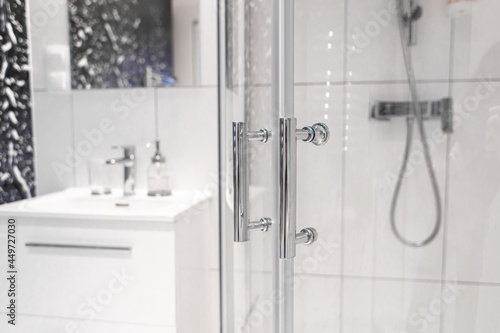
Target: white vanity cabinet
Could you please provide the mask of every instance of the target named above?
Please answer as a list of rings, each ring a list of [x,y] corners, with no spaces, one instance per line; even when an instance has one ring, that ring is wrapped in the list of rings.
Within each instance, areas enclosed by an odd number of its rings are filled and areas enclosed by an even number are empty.
[[[24,211],[6,211],[3,206],[0,211],[0,249],[6,249],[7,220],[10,215],[16,219],[16,253],[18,276],[17,312],[20,332],[87,332],[91,333],[108,332],[154,332],[175,333],[176,327],[176,223],[183,223],[191,208],[198,206],[202,200],[192,200],[193,206],[185,205],[174,213],[166,210],[165,220],[129,218],[108,215],[100,218],[95,215],[85,217],[77,214],[28,214]],[[7,272],[6,251],[0,251],[3,255],[0,266],[3,272]],[[3,291],[0,300],[2,305],[7,303],[7,295]],[[5,290],[6,282],[1,278],[0,290]],[[4,332],[2,328],[6,323],[2,320],[0,331]]]

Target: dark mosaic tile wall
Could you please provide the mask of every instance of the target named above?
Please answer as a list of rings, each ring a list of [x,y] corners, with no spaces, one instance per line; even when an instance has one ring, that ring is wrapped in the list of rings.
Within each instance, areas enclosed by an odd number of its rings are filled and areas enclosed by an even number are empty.
[[[71,49],[72,83],[73,88],[82,89],[95,89],[125,87],[145,87],[146,66],[151,69],[149,77],[154,77],[154,86],[168,86],[175,83],[172,71],[172,44],[171,11],[170,0],[69,0],[69,6],[71,30]]]
[[[35,181],[31,110],[31,99],[29,75],[30,68],[29,63],[26,23],[26,15],[25,0],[0,0],[0,87],[1,95],[0,118],[0,204],[34,196],[35,192]]]

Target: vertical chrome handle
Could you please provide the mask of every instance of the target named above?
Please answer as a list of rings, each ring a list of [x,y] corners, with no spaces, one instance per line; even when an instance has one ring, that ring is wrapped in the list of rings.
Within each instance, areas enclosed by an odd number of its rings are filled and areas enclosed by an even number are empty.
[[[271,220],[268,218],[262,218],[256,222],[251,222],[248,215],[249,199],[249,184],[248,161],[248,146],[250,140],[258,140],[264,143],[268,141],[269,133],[265,128],[258,131],[248,131],[248,124],[243,122],[233,122],[233,167],[234,213],[234,242],[246,242],[249,238],[249,230],[255,230],[268,231],[271,226]]]
[[[248,240],[248,219],[247,215],[248,209],[248,170],[248,142],[247,138],[248,132],[248,124],[241,122],[235,122],[233,125],[233,173],[234,207],[234,242],[244,242]]]
[[[296,133],[296,118],[282,118],[280,121],[280,169],[279,182],[280,186],[279,195],[280,241],[279,250],[280,248],[280,258],[288,259],[295,257],[296,253],[296,163],[297,144]]]
[[[280,186],[279,195],[279,217],[280,221],[279,226],[280,243],[279,250],[281,259],[290,259],[296,257],[296,244],[311,244],[315,242],[318,236],[317,231],[312,228],[308,228],[301,230],[298,234],[296,231],[296,219],[297,167],[297,139],[307,142],[311,142],[316,145],[324,145],[329,139],[329,128],[324,124],[317,123],[312,126],[297,129],[295,118],[280,118],[280,169],[279,182]]]

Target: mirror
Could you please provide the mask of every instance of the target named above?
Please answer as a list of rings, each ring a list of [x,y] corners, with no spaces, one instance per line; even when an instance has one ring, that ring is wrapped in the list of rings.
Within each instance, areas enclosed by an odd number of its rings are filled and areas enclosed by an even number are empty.
[[[69,0],[69,6],[72,89],[83,89],[121,88],[136,87],[164,87],[176,84],[172,66],[172,33],[171,0],[99,0],[95,1],[83,0]]]
[[[203,31],[207,31],[207,24],[213,24],[202,18],[203,10],[199,0],[68,0],[69,40],[72,89],[96,89],[150,87],[160,87],[201,85],[203,68],[201,52],[201,43]],[[211,79],[205,76],[204,81],[216,82],[216,72]],[[207,49],[205,53],[213,51]]]

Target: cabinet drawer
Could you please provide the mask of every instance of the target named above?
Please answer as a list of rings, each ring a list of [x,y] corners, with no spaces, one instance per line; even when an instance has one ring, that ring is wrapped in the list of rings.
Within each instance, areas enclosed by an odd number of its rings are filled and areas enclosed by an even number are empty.
[[[77,227],[67,227],[44,225],[18,224],[18,265],[19,313],[42,316],[53,316],[86,320],[98,320],[142,324],[175,326],[175,280],[174,233],[167,231],[151,231],[96,229]]]

